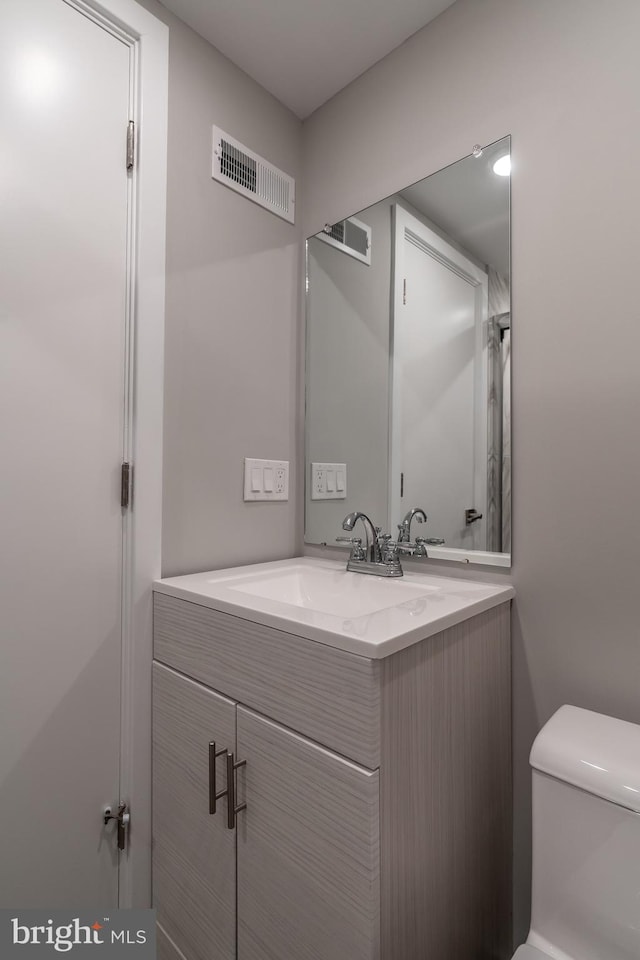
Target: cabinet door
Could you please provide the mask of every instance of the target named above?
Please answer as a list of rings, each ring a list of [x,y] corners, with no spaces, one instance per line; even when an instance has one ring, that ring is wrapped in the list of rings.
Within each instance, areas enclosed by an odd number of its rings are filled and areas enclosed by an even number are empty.
[[[153,668],[154,698],[153,749],[153,900],[158,912],[158,921],[186,960],[235,960],[236,873],[235,868],[235,833],[227,828],[226,798],[218,801],[216,815],[209,814],[209,743],[214,740],[218,748],[235,749],[235,703],[155,662]],[[216,761],[217,791],[226,788],[225,756]]]
[[[379,956],[379,874],[378,771],[367,770],[240,706],[237,713],[237,759],[247,763],[237,771],[237,801],[248,805],[237,817],[238,869],[238,960],[373,960]]]

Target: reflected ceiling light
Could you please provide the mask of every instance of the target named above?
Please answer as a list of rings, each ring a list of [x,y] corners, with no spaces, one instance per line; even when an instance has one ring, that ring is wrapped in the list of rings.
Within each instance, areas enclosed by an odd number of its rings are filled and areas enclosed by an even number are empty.
[[[23,51],[17,64],[17,78],[18,85],[24,97],[32,102],[41,102],[46,101],[56,94],[60,81],[60,70],[58,62],[49,54],[45,51],[37,48],[31,48]]]
[[[582,763],[592,768],[601,772],[608,772],[608,769],[591,762],[585,760],[581,760]]]
[[[494,173],[499,176],[509,176],[511,171],[511,165],[510,154],[505,154],[497,159],[494,163],[492,168]]]

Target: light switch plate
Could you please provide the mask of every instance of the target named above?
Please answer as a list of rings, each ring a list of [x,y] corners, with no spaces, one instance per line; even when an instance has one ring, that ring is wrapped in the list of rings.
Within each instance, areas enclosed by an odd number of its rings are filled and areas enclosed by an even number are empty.
[[[346,464],[330,463],[311,463],[311,500],[327,500],[346,499],[347,493],[347,469]]]
[[[268,460],[245,458],[244,463],[244,501],[285,501],[289,499],[289,461]]]

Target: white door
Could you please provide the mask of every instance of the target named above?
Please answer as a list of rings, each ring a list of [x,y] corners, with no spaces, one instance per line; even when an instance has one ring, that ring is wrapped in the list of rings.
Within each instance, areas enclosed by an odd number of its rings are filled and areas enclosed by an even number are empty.
[[[484,515],[486,494],[486,358],[483,329],[487,308],[487,274],[401,207],[396,207],[396,264],[392,375],[392,530],[411,507],[422,507],[430,518],[426,529],[413,525],[412,532],[418,535],[444,538],[446,547],[484,549],[484,518],[467,526],[464,511],[473,508]]]
[[[3,823],[0,865],[0,903],[3,907],[108,906],[118,903],[118,859],[113,824],[103,830],[101,810],[119,799],[119,776],[123,523],[119,489],[125,425],[127,248],[128,222],[125,141],[130,92],[129,47],[63,0],[2,0],[0,11],[0,652],[0,809]]]

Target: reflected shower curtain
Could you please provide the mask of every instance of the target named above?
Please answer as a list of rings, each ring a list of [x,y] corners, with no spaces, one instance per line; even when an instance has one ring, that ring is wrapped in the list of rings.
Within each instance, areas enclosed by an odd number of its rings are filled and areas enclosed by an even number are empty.
[[[510,501],[511,476],[510,437],[510,288],[509,281],[490,265],[488,271],[488,314],[487,357],[488,367],[487,454],[487,550],[491,552],[509,552],[511,540]]]
[[[511,395],[510,372],[511,353],[510,348],[510,329],[503,329],[501,348],[502,380],[502,448],[501,510],[502,516],[501,547],[502,552],[511,553]]]
[[[494,552],[511,552],[511,495],[510,370],[510,313],[503,313],[490,318],[488,325],[488,440],[487,487],[487,550]]]
[[[502,535],[502,512],[501,499],[502,471],[502,445],[501,441],[502,425],[502,382],[500,329],[496,317],[491,317],[488,324],[488,381],[487,454],[488,458],[487,469],[487,515],[486,534],[487,538],[486,549],[491,552],[500,552]]]

